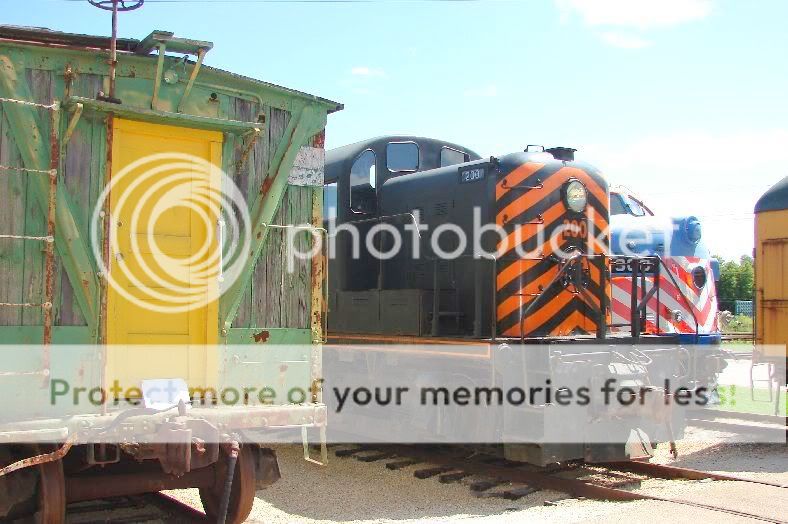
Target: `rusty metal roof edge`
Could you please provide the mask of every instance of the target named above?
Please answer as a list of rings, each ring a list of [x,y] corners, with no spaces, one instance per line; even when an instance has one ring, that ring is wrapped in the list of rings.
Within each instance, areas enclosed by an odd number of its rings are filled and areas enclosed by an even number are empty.
[[[222,69],[217,67],[204,65],[203,68],[207,69],[236,78],[237,80],[244,81],[279,90],[326,105],[330,107],[328,114],[340,111],[344,109],[344,104],[322,97],[302,91],[272,83]]]
[[[0,37],[16,40],[26,40],[57,44],[82,46],[96,48],[102,48],[109,49],[110,43],[110,37],[57,31],[47,28],[39,27],[8,25],[0,24]],[[125,51],[130,51],[134,49],[140,40],[125,38],[117,38],[118,50]]]
[[[0,24],[0,38],[11,40],[19,40],[21,44],[25,42],[63,45],[90,48],[109,49],[110,37],[63,32],[41,27],[18,26]],[[228,75],[240,80],[279,90],[329,106],[328,114],[344,109],[344,105],[335,101],[315,95],[232,72],[216,67],[206,65],[204,68]],[[134,53],[141,40],[129,38],[117,38],[117,50],[126,53]]]

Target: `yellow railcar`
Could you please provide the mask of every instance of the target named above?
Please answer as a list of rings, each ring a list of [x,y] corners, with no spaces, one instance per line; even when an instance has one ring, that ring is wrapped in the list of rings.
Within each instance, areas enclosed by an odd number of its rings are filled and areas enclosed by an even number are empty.
[[[757,202],[755,208],[755,300],[756,304],[755,323],[755,341],[757,345],[764,345],[758,356],[761,361],[784,361],[788,344],[788,177],[785,177],[766,192]]]

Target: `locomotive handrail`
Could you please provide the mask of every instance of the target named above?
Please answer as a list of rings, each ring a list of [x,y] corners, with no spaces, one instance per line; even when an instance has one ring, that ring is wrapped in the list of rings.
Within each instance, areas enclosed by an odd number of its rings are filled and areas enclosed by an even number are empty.
[[[486,253],[480,253],[478,258],[488,258],[492,263],[492,277],[491,294],[492,292],[490,309],[491,315],[491,340],[495,341],[497,337],[497,269],[498,259],[495,255]]]
[[[695,324],[695,344],[699,344],[699,323],[697,317],[691,304],[681,289],[672,273],[660,255],[654,255],[659,261],[663,268],[664,267],[674,286],[679,290],[681,297],[688,309],[692,317]],[[657,320],[659,324],[659,319],[657,319]]]
[[[400,213],[392,215],[384,215],[379,217],[375,217],[367,219],[355,220],[349,221],[352,223],[380,222],[381,222],[385,219],[391,219],[401,217],[410,217],[412,222],[416,227],[416,233],[418,238],[421,238],[421,235],[418,221],[413,213],[408,212],[406,213]]]
[[[537,185],[533,186],[517,185],[509,186],[505,177],[501,184],[501,188],[512,190],[518,190],[525,191],[535,189],[543,189],[544,185],[541,180],[537,179]]]
[[[486,259],[492,261],[491,284],[491,311],[490,328],[491,340],[495,341],[497,337],[496,301],[497,297],[496,283],[498,258],[493,254],[484,252],[480,253],[472,253],[459,255],[454,258]],[[438,257],[425,256],[425,259],[433,263],[433,305],[431,333],[432,336],[437,336],[438,322],[439,297],[438,293],[440,289],[437,274],[438,262],[445,259]],[[481,289],[480,279],[476,278],[474,288],[474,301],[476,305],[476,309],[474,312],[474,336],[481,337],[481,303],[478,299]],[[448,259],[449,263],[454,259]]]
[[[699,322],[691,303],[682,290],[669,267],[661,256],[656,254],[643,257],[639,256],[629,257],[620,257],[640,261],[640,260],[655,259],[658,261],[660,267],[664,268],[673,285],[678,289],[683,302],[692,317],[695,327],[695,344],[699,343]],[[646,293],[642,301],[636,305],[638,315],[641,310],[645,310],[647,303],[654,295],[659,293],[660,283],[661,279],[660,276],[661,272],[657,272],[655,282],[651,290]],[[660,329],[659,310],[656,321],[658,333]],[[632,286],[632,293],[633,301],[635,301],[635,286]],[[632,336],[636,336],[635,329],[632,329]],[[633,280],[636,276],[635,272],[633,269]],[[635,312],[633,309],[632,318],[634,319]]]
[[[519,325],[520,331],[520,343],[524,345],[525,337],[524,325],[527,315],[544,296],[545,291],[551,288],[566,273],[572,268],[572,262],[582,258],[583,254],[578,252],[566,259],[564,264],[556,275],[537,297],[528,303],[525,310],[520,315],[520,321]]]

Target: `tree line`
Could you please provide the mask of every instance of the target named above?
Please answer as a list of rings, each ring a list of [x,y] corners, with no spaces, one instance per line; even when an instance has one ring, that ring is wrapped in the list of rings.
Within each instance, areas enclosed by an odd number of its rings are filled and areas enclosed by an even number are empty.
[[[738,300],[754,300],[754,262],[751,256],[743,255],[738,261],[732,260],[726,260],[718,256],[713,257],[720,262],[720,277],[717,283],[717,294],[720,311],[726,310],[733,311],[734,307],[734,302]]]

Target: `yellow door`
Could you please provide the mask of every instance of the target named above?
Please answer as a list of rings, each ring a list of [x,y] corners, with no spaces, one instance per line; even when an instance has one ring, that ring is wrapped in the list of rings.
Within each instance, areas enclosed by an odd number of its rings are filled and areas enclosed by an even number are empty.
[[[111,388],[115,379],[123,389],[139,387],[141,380],[159,378],[182,378],[192,387],[207,386],[214,381],[216,366],[215,345],[218,337],[217,292],[219,269],[216,230],[218,211],[210,198],[220,190],[221,180],[217,173],[221,163],[222,133],[115,119],[110,200],[111,220],[107,339],[108,346],[107,385]]]
[[[756,328],[755,339],[756,344],[765,344],[764,356],[781,359],[786,357],[786,346],[788,346],[788,239],[786,235],[788,228],[788,210],[763,211],[756,215],[756,242],[755,273],[756,307],[755,324]]]

